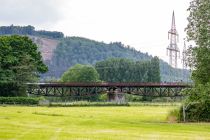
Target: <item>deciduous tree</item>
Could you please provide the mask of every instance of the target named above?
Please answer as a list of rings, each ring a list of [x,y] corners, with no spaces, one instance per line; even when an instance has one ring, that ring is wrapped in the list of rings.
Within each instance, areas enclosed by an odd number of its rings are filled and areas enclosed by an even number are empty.
[[[16,36],[1,36],[0,39],[0,87],[1,85],[0,92],[0,96],[14,96],[25,95],[25,86],[24,86],[27,82],[31,82],[36,81],[37,77],[38,77],[39,73],[43,73],[47,71],[47,66],[42,62],[42,58],[37,46],[37,45],[32,42],[28,37],[24,37],[15,35]]]
[[[61,78],[61,81],[66,82],[95,82],[99,81],[99,75],[98,73],[93,66],[77,64],[76,65],[70,68],[65,72],[63,74]]]
[[[210,87],[209,89],[210,81],[210,36],[209,31],[208,22],[210,18],[210,0],[192,0],[190,4],[190,6],[188,10],[190,14],[188,18],[188,25],[186,29],[187,31],[188,39],[194,41],[196,45],[195,47],[191,47],[188,52],[188,65],[192,67],[193,71],[192,74],[192,78],[195,84],[193,88],[191,89],[185,90],[185,92],[182,92],[188,94],[188,100],[185,101],[185,105],[180,109],[181,115],[183,111],[183,118],[187,118],[188,121],[210,121]]]
[[[196,43],[196,47],[190,48],[188,58],[188,63],[193,69],[192,77],[195,83],[198,84],[204,84],[210,81],[210,32],[208,23],[210,19],[210,1],[208,0],[192,0],[188,9],[190,13],[189,17],[188,18],[188,25],[186,29],[188,37],[188,40],[192,40]]]

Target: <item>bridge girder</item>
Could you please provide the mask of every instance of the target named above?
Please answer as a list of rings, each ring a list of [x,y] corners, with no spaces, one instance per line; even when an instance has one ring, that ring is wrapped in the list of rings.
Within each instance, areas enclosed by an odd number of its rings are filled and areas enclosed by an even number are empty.
[[[124,83],[94,83],[84,83],[86,84],[78,83],[45,83],[47,84],[41,83],[42,84],[36,83],[30,83],[32,84],[27,84],[28,86],[27,92],[30,94],[45,96],[58,96],[62,97],[67,96],[92,96],[97,94],[108,93],[112,93],[116,92],[116,90],[121,93],[137,95],[142,96],[166,97],[171,97],[182,96],[181,91],[185,88],[190,88],[190,86],[181,84],[172,84],[158,83],[160,84],[154,83]]]

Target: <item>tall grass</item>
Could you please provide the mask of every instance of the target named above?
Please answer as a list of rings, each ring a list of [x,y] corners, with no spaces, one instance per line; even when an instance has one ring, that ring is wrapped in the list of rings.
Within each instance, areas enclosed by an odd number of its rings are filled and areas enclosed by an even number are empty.
[[[89,107],[94,106],[179,106],[182,104],[178,102],[126,102],[122,103],[112,102],[96,102],[80,101],[76,101],[74,102],[51,102],[49,106],[54,107],[80,107],[91,106]]]

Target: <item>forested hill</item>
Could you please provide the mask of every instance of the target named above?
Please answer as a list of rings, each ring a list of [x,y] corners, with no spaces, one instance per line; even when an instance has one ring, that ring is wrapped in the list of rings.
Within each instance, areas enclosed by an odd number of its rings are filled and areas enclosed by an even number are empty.
[[[137,61],[149,60],[153,58],[152,56],[147,54],[148,53],[143,53],[123,44],[120,42],[116,42],[107,44],[102,42],[98,42],[93,40],[88,39],[79,37],[66,37],[61,40],[54,52],[52,59],[48,64],[49,68],[49,72],[45,75],[45,77],[47,76],[52,77],[50,76],[60,77],[62,73],[68,69],[70,67],[78,63],[81,64],[90,64],[94,65],[96,62],[108,59],[109,58],[124,58],[131,59]],[[180,81],[184,79],[185,82],[189,76],[189,72],[187,71],[183,72],[182,70],[176,69],[171,68],[167,63],[161,60],[160,61],[160,66],[161,80],[170,82],[171,81]]]
[[[41,76],[43,79],[55,77],[56,78],[60,78],[64,71],[65,71],[70,67],[78,63],[83,64],[89,64],[94,65],[96,62],[108,59],[109,58],[124,58],[131,59],[139,61],[144,60],[151,60],[152,56],[125,45],[120,42],[115,42],[107,44],[108,43],[99,42],[85,38],[79,37],[64,37],[64,34],[62,32],[41,30],[37,31],[34,27],[30,25],[26,26],[16,26],[10,25],[12,26],[0,26],[0,35],[10,35],[14,34],[23,35],[27,35],[35,41],[33,42],[37,43],[40,47],[40,52],[41,50],[45,61],[49,68],[49,72]],[[186,82],[190,72],[186,71],[183,74],[183,70],[175,69],[171,68],[165,61],[160,60],[160,65],[161,81],[179,81],[184,79]]]
[[[133,48],[129,48],[128,46],[124,46],[122,43],[118,42],[108,44],[87,39],[79,37],[68,37],[63,39],[62,39],[55,50],[52,59],[48,65],[49,65],[49,73],[46,75],[50,76],[55,75],[53,76],[59,77],[65,71],[70,67],[78,63],[81,64],[95,64],[96,62],[104,60],[110,58],[125,58],[137,60],[147,60],[152,58],[152,56],[150,56],[139,51],[137,51]]]

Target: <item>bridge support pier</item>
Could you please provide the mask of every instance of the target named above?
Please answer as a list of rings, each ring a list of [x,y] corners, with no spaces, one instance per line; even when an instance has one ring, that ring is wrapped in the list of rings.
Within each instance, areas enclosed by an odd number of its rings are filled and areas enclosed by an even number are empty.
[[[112,91],[108,91],[108,101],[110,102],[121,103],[125,103],[125,94],[118,89],[116,89]]]

